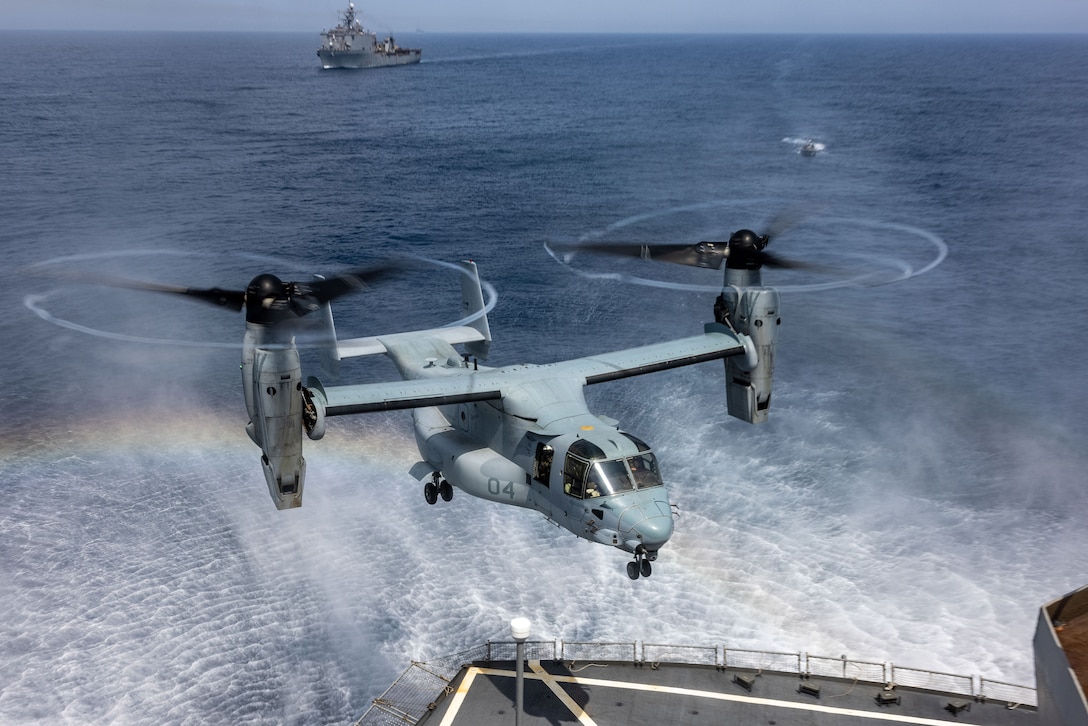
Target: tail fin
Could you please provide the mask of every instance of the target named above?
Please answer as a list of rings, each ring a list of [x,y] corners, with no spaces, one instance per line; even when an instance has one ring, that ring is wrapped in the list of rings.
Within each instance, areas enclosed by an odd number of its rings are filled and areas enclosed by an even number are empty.
[[[315,343],[317,350],[321,367],[329,376],[335,379],[339,377],[341,357],[338,352],[334,321],[330,303],[326,302],[309,319],[307,326],[310,332],[316,339]],[[315,274],[314,277],[317,281],[326,279],[323,275]]]
[[[330,303],[325,303],[315,317],[315,322],[318,327],[320,338],[317,346],[320,363],[324,371],[334,379],[339,377],[340,365],[341,358],[338,351],[334,322]]]
[[[462,313],[465,317],[463,324],[473,328],[481,334],[482,339],[465,344],[465,350],[475,357],[486,360],[492,338],[489,327],[481,283],[476,264],[472,261],[462,261],[461,265],[465,271],[461,278],[462,298]]]

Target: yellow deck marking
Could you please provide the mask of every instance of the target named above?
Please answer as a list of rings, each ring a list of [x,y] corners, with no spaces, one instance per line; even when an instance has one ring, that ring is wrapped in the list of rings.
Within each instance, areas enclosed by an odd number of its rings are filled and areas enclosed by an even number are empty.
[[[477,668],[471,666],[467,671],[465,676],[458,688],[439,726],[452,726],[454,720],[470,689],[475,677],[481,671]]]
[[[586,726],[595,726],[595,722],[566,693],[558,684],[563,683],[629,690],[638,690],[690,697],[745,703],[787,709],[808,711],[840,716],[898,723],[917,724],[923,726],[947,726],[954,721],[910,716],[892,713],[839,708],[807,703],[783,701],[771,699],[684,688],[571,676],[549,674],[540,666],[539,661],[529,661],[533,673],[525,673],[525,678],[541,680],[548,686],[579,721]],[[508,670],[470,667],[456,697],[440,726],[449,726],[453,723],[452,718],[463,699],[462,691],[466,692],[472,676],[481,675],[515,678],[516,672]]]
[[[554,676],[555,681],[575,683],[581,685],[649,691],[677,695],[747,703],[796,710],[803,710],[828,714],[902,723],[919,724],[927,726],[947,726],[951,721],[888,713],[831,707],[814,704],[800,703],[698,690],[649,684],[633,684],[624,682],[566,676]]]
[[[578,720],[584,726],[597,726],[592,719],[562,688],[554,677],[541,667],[539,660],[534,660],[529,662],[533,673],[540,678]]]

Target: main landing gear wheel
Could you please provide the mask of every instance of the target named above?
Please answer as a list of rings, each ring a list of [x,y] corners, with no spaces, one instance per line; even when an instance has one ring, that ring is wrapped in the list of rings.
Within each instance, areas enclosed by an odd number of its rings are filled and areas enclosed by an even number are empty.
[[[641,555],[637,555],[634,561],[627,563],[627,574],[630,579],[637,580],[640,576],[645,577],[650,577],[652,573],[652,566],[650,560]]]
[[[453,494],[453,487],[449,482],[441,478],[439,472],[434,472],[431,481],[426,483],[424,487],[424,495],[428,504],[435,505],[440,495],[443,501],[447,502],[451,501]]]

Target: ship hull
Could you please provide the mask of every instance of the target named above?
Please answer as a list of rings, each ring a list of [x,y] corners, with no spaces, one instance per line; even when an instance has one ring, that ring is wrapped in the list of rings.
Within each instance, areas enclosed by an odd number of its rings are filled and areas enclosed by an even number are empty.
[[[317,53],[324,69],[339,68],[356,69],[414,64],[421,62],[421,51],[417,49],[408,49],[394,53],[368,51],[336,50],[322,48]]]

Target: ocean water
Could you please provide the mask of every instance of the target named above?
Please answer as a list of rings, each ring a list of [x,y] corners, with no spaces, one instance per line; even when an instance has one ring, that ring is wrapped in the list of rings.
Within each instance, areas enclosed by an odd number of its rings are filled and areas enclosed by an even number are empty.
[[[1088,582],[1087,465],[1088,247],[1088,39],[1082,37],[401,35],[400,43],[425,49],[420,66],[360,72],[319,70],[315,34],[0,33],[0,332],[4,415],[0,427],[0,720],[11,723],[339,723],[355,719],[407,664],[506,636],[510,617],[529,616],[537,639],[672,642],[849,656],[1032,685],[1031,639],[1038,605]],[[431,508],[406,470],[417,460],[407,413],[333,420],[324,441],[308,444],[305,507],[277,513],[246,435],[237,369],[242,318],[186,301],[78,284],[66,272],[104,272],[174,284],[239,288],[260,271],[302,276],[405,254],[443,261],[472,258],[497,290],[491,363],[545,362],[698,332],[711,315],[715,273],[577,256],[564,266],[547,254],[545,242],[620,239],[649,243],[720,238],[739,228],[767,229],[791,219],[771,249],[829,269],[766,271],[784,295],[771,422],[755,428],[726,416],[721,366],[712,364],[589,388],[590,406],[654,445],[682,517],[650,580],[628,581],[624,554],[573,538],[534,514],[461,496]],[[458,317],[456,279],[436,265],[336,305],[338,329],[344,337],[442,324]],[[395,373],[385,359],[345,361],[340,381],[379,380]],[[796,153],[808,137],[825,145],[814,159]]]

